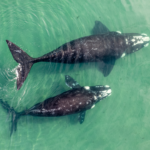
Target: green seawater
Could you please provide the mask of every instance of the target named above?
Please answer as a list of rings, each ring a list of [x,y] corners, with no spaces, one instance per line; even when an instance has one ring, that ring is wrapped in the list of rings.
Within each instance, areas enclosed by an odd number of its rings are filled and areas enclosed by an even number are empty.
[[[81,126],[78,121],[78,114],[67,116],[50,118],[27,116],[21,117],[18,121],[17,131],[10,137],[10,128],[11,122],[5,110],[0,105],[0,149],[3,150],[93,150],[150,150],[150,46],[144,48],[137,52],[117,60],[115,65],[111,73],[108,77],[103,77],[102,73],[97,68],[97,63],[89,64],[65,65],[50,63],[40,63],[34,64],[26,80],[20,90],[17,92],[16,83],[16,76],[15,72],[17,65],[10,52],[5,40],[7,39],[16,44],[32,57],[39,57],[55,49],[65,43],[74,39],[86,36],[91,35],[91,31],[94,25],[95,20],[99,20],[107,26],[112,31],[120,31],[126,33],[147,33],[150,37],[150,5],[149,0],[58,0],[2,0],[0,2],[0,98],[9,103],[17,112],[29,108],[35,104],[44,100],[49,97],[57,95],[70,89],[65,84],[64,76],[67,74],[74,78],[79,84],[84,86],[101,85],[109,85],[112,89],[112,95],[96,104],[95,108],[87,111],[84,123]]]

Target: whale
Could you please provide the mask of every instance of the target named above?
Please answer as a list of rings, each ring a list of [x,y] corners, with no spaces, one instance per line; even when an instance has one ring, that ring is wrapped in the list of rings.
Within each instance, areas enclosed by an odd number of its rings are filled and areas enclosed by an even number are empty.
[[[3,108],[12,115],[12,122],[10,135],[12,135],[13,131],[16,131],[17,127],[17,123],[18,119],[22,116],[28,115],[44,117],[56,117],[79,113],[79,121],[81,125],[84,122],[86,110],[88,110],[92,108],[101,100],[111,95],[112,92],[110,87],[108,85],[102,86],[103,85],[91,86],[80,86],[73,78],[66,74],[65,79],[66,85],[72,89],[53,97],[51,97],[47,99],[42,102],[36,104],[30,108],[22,111],[20,112],[16,112],[13,107],[9,107],[11,106],[6,102],[5,102],[1,99],[0,98],[0,102]]]
[[[26,79],[29,72],[33,64],[40,62],[49,62],[58,63],[73,64],[78,63],[97,62],[98,64],[98,68],[103,74],[105,78],[109,75],[113,68],[117,59],[125,56],[126,55],[133,53],[139,50],[144,47],[148,46],[150,39],[146,34],[132,33],[122,33],[118,31],[117,32],[113,32],[109,31],[107,27],[105,25],[98,21],[96,21],[94,27],[92,31],[93,35],[88,36],[77,39],[66,43],[52,51],[42,56],[37,58],[33,58],[31,57],[19,47],[10,41],[6,40],[7,44],[14,59],[19,64],[16,70],[17,74],[17,89],[19,90]]]

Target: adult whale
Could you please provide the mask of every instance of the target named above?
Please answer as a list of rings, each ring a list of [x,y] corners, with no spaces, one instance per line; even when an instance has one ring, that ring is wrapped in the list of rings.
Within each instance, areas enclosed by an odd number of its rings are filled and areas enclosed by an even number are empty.
[[[14,59],[19,63],[19,67],[17,69],[17,87],[18,91],[20,89],[28,74],[33,64],[39,62],[46,62],[65,63],[72,64],[77,63],[94,62],[98,62],[99,64],[99,70],[102,71],[102,72],[104,76],[108,76],[112,69],[115,63],[115,60],[126,55],[134,52],[139,50],[145,46],[147,46],[150,40],[150,39],[146,34],[130,33],[126,33],[122,34],[119,32],[109,32],[109,30],[102,23],[96,22],[93,31],[94,34],[98,33],[97,35],[93,35],[77,39],[64,44],[55,50],[42,56],[38,58],[32,58],[19,47],[13,43],[7,40],[6,41]]]
[[[85,111],[94,107],[96,103],[110,95],[111,95],[111,89],[108,85],[104,86],[99,86],[101,85],[95,86],[87,86],[81,87],[74,79],[67,75],[65,76],[66,84],[68,87],[73,88],[72,89],[54,97],[49,98],[42,102],[36,104],[30,108],[21,112],[16,112],[13,108],[9,106],[7,102],[5,102],[0,99],[0,102],[3,108],[7,110],[8,112],[12,114],[12,120],[11,131],[10,135],[14,132],[12,131],[16,131],[17,126],[17,122],[20,117],[26,115],[38,116],[45,117],[50,117],[63,116],[72,114],[76,113],[80,113],[79,120],[81,125],[81,123],[83,123],[85,116]]]

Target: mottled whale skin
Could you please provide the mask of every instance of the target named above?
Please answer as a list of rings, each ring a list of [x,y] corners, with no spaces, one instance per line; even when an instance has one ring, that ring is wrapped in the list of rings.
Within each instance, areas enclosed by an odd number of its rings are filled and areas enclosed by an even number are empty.
[[[112,69],[115,63],[116,59],[117,59],[131,53],[135,52],[148,45],[150,39],[146,34],[130,33],[125,33],[121,34],[120,32],[109,32],[109,30],[102,23],[96,22],[95,21],[95,26],[93,29],[93,34],[96,34],[98,31],[98,34],[80,38],[69,42],[64,44],[51,52],[44,55],[38,58],[33,58],[31,57],[15,44],[7,40],[6,40],[9,48],[12,54],[14,59],[19,63],[19,67],[17,69],[17,75],[18,73],[17,82],[17,87],[18,91],[20,89],[28,74],[33,64],[39,62],[46,62],[65,63],[70,64],[79,63],[94,62],[98,62],[99,64],[99,69],[103,74],[104,76],[108,76]]]
[[[110,95],[111,95],[111,89],[108,85],[104,86],[99,86],[101,85],[95,86],[86,86],[82,87],[73,79],[70,76],[66,75],[65,77],[66,83],[71,89],[72,87],[72,89],[56,96],[47,99],[42,102],[36,104],[30,108],[21,112],[16,112],[13,108],[9,106],[7,102],[5,102],[0,99],[0,102],[3,108],[7,110],[8,112],[12,114],[12,118],[11,135],[13,131],[16,131],[17,125],[17,121],[21,116],[28,115],[46,117],[52,117],[63,116],[72,114],[76,113],[80,113],[79,120],[80,123],[83,123],[85,115],[85,111],[94,107],[96,103]]]

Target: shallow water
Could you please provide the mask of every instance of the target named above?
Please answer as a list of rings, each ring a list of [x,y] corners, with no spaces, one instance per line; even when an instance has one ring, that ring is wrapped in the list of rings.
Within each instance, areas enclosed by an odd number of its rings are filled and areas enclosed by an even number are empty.
[[[81,126],[78,122],[78,115],[73,115],[55,118],[44,118],[28,116],[19,118],[17,131],[10,137],[10,120],[4,110],[0,105],[0,147],[4,150],[24,150],[28,149],[39,150],[56,150],[58,149],[65,150],[69,149],[74,150],[118,150],[127,150],[131,149],[142,150],[148,150],[150,146],[150,108],[150,104],[149,100],[150,94],[150,50],[149,46],[137,52],[117,60],[115,65],[111,73],[108,77],[103,77],[102,73],[98,71],[96,63],[92,64],[64,65],[49,63],[38,63],[33,66],[25,82],[18,92],[16,88],[16,77],[15,70],[18,64],[14,60],[5,41],[7,39],[18,45],[20,47],[32,57],[38,57],[51,51],[63,44],[71,40],[86,36],[91,35],[91,31],[94,25],[95,20],[99,20],[105,24],[111,31],[120,31],[126,33],[147,33],[150,37],[150,32],[149,28],[150,24],[149,13],[150,4],[148,0],[143,1],[137,0],[123,0],[119,1],[115,0],[110,1],[102,0],[91,0],[83,1],[79,0],[73,1],[74,0],[41,1],[30,0],[22,1],[17,0],[15,1],[6,1],[0,2],[0,94],[0,98],[6,101],[18,111],[20,111],[30,107],[36,103],[42,101],[47,98],[61,93],[69,89],[65,83],[64,76],[67,74],[74,78],[79,84],[84,86],[101,85],[110,85],[112,89],[112,95],[106,99],[97,104],[95,108],[87,111],[85,121]]]

